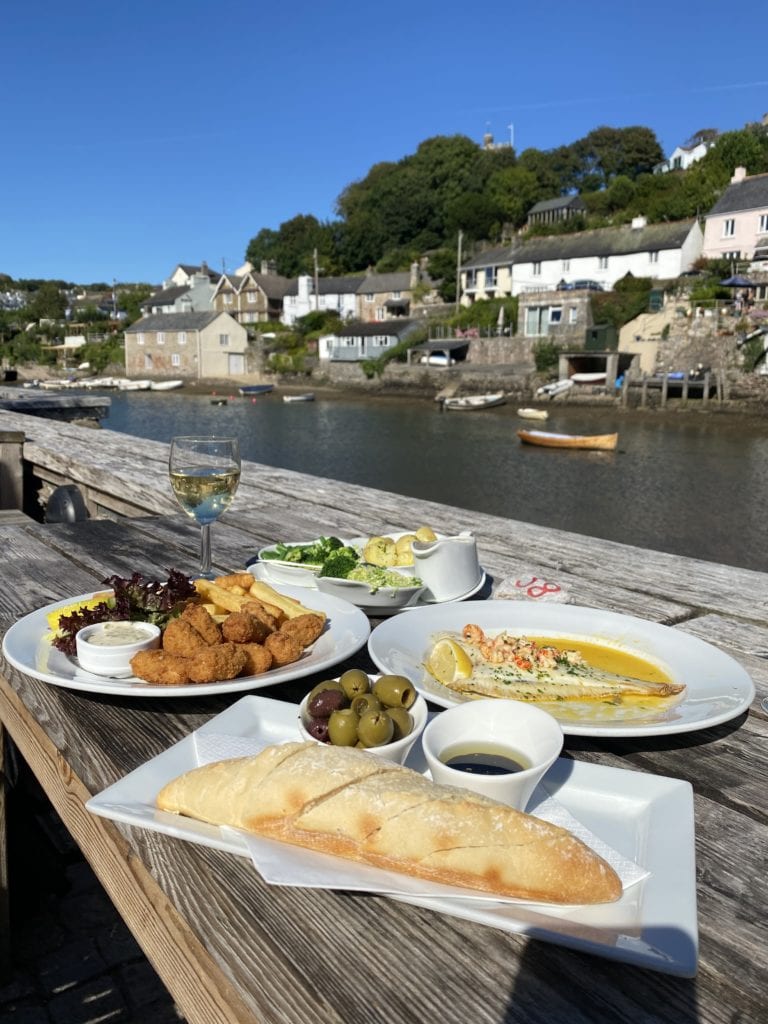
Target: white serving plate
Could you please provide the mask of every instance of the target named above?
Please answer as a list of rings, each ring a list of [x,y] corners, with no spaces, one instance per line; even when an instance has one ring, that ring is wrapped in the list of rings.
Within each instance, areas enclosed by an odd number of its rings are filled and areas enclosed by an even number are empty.
[[[543,789],[605,842],[649,871],[649,877],[628,889],[616,904],[562,907],[461,897],[401,896],[393,897],[445,914],[669,974],[692,978],[696,971],[698,943],[695,878],[693,798],[690,784],[680,780],[559,759],[545,777]],[[185,738],[88,801],[87,808],[98,815],[243,856],[250,856],[245,834],[157,810],[154,803],[157,793],[168,781],[206,761],[205,748],[223,736],[249,746],[249,752],[273,743],[298,740],[297,705],[248,695]],[[417,770],[424,770],[421,746],[415,746],[407,763]],[[301,850],[297,853],[304,858],[322,857],[321,872],[331,858]],[[293,848],[278,844],[283,859],[294,853]]]
[[[348,602],[318,592],[313,594],[307,606],[326,613],[328,620],[325,630],[314,644],[306,649],[298,662],[254,676],[245,676],[215,683],[174,686],[152,685],[135,677],[117,678],[97,675],[83,670],[76,659],[57,650],[50,643],[47,615],[52,611],[78,601],[86,601],[95,594],[86,594],[50,604],[19,619],[5,634],[2,647],[4,656],[17,669],[44,682],[70,689],[94,693],[162,698],[166,697],[195,696],[254,690],[301,677],[326,669],[344,660],[364,645],[370,633],[370,624],[362,611]],[[307,599],[306,590],[283,586],[280,592],[304,603]]]
[[[377,592],[375,603],[369,603],[365,596],[355,597],[350,596],[349,600],[369,616],[382,617],[404,612],[409,612],[415,609],[466,601],[481,591],[487,583],[487,576],[483,570],[477,584],[465,593],[448,601],[438,602],[426,597],[424,590],[406,605],[399,603],[396,596],[390,601],[387,595],[397,595],[398,591],[391,588],[383,588]],[[283,586],[286,582],[281,569],[268,562],[256,562],[247,567],[255,578],[273,585]],[[308,581],[299,586],[319,590],[316,577],[307,571],[305,575]]]
[[[701,640],[676,629],[626,615],[570,605],[491,600],[466,606],[453,604],[415,609],[407,616],[383,622],[372,631],[368,645],[370,655],[381,672],[406,675],[429,701],[447,708],[466,700],[438,683],[425,671],[424,661],[435,636],[447,632],[460,633],[467,623],[477,624],[485,631],[507,630],[519,635],[580,639],[616,646],[664,665],[671,677],[687,687],[681,699],[671,699],[668,706],[650,711],[613,706],[599,702],[565,702],[546,704],[546,709],[558,719],[566,735],[622,737],[677,734],[711,727],[732,719],[745,712],[754,699],[755,687],[745,669],[724,652]]]

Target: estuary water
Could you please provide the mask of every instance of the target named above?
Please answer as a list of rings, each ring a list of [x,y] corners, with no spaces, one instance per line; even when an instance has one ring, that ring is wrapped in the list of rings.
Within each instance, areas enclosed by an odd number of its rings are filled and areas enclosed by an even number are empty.
[[[275,394],[254,399],[228,396],[226,405],[213,405],[210,395],[148,392],[110,393],[112,404],[103,428],[168,443],[174,434],[199,433],[231,434],[239,438],[244,459],[616,541],[768,572],[768,416],[717,413],[668,413],[551,406],[546,424],[520,420],[513,404],[471,413],[442,412],[430,399],[374,398],[328,395],[310,403],[285,403]],[[616,452],[548,450],[520,444],[514,432],[524,426],[569,433],[620,432]]]

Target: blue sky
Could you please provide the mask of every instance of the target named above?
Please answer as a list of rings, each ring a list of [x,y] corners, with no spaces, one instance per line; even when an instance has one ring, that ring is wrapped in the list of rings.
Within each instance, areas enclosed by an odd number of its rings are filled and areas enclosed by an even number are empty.
[[[248,242],[262,227],[275,228],[300,212],[330,220],[340,191],[379,161],[398,161],[431,136],[463,134],[480,143],[486,131],[518,148],[548,149],[575,141],[599,125],[651,127],[667,154],[699,128],[736,129],[768,112],[768,72],[764,63],[763,0],[742,0],[733,7],[711,0],[646,0],[641,5],[605,0],[537,4],[485,0],[483,4],[403,2],[349,4],[338,0],[278,4],[244,0],[136,0],[118,7],[86,0],[5,6],[0,15],[0,89],[0,271],[16,278],[60,278],[73,281],[162,281],[180,261],[232,270],[242,262]]]

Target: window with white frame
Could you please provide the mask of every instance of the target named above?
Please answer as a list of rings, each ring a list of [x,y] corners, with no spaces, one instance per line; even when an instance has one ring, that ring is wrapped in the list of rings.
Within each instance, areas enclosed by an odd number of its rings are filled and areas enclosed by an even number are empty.
[[[181,364],[181,356],[177,353],[173,353],[171,357],[171,365],[174,367],[179,367]]]
[[[534,276],[540,276],[541,274],[542,266],[541,262],[534,262],[532,265],[532,272]]]
[[[495,288],[497,284],[498,267],[489,267],[485,269],[485,288]]]
[[[255,291],[247,291],[247,301],[249,304],[253,304],[256,302],[257,296]]]
[[[562,319],[562,307],[549,307],[549,324],[559,324]]]
[[[563,259],[561,269],[564,271],[570,271],[570,259]]]
[[[224,305],[231,305],[233,302],[233,295],[230,292],[224,293]]]
[[[159,331],[157,334],[157,344],[162,346],[165,342],[165,332]]]
[[[658,262],[659,255],[658,251],[649,251],[649,262],[653,264],[659,263]]]
[[[187,341],[187,332],[182,331],[178,333],[178,345],[186,345]]]
[[[476,270],[472,269],[466,270],[466,283],[465,287],[470,288],[475,287],[476,283]]]
[[[145,335],[141,332],[137,334],[137,344],[143,346],[145,343]]]
[[[385,308],[380,306],[375,308],[375,319],[378,321],[383,321],[385,318]]]
[[[147,370],[153,370],[153,358],[151,353],[145,353],[144,360],[144,368]]]
[[[401,297],[401,291],[397,290],[392,292],[392,298],[395,300],[399,300]]]
[[[569,323],[573,324],[577,323],[578,319],[578,307],[572,305],[569,309]]]
[[[740,259],[742,253],[738,250],[733,251],[728,251],[723,253],[723,259],[735,261]]]
[[[609,259],[607,256],[600,256],[598,259],[598,269],[603,270],[608,269]]]
[[[220,347],[228,347],[230,342],[229,334],[219,334],[219,343]]]
[[[760,233],[768,233],[768,213],[759,215],[759,225],[758,229]]]
[[[723,223],[723,237],[727,238],[735,236],[735,218],[726,218]]]
[[[373,302],[374,300],[374,293],[366,293],[365,298],[366,302]]]

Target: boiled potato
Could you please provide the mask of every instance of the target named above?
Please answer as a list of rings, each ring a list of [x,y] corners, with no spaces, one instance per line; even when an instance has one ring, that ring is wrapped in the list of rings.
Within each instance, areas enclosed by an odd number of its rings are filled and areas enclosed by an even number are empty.
[[[416,539],[415,534],[406,534],[398,539],[395,544],[396,554],[396,566],[405,566],[412,565],[414,562],[412,547],[412,542]]]
[[[384,568],[395,566],[397,556],[395,542],[391,537],[371,537],[364,547],[362,556],[364,561],[376,566]]]
[[[415,535],[415,539],[425,542],[431,542],[437,540],[437,536],[431,528],[427,526],[423,526],[418,528]]]

